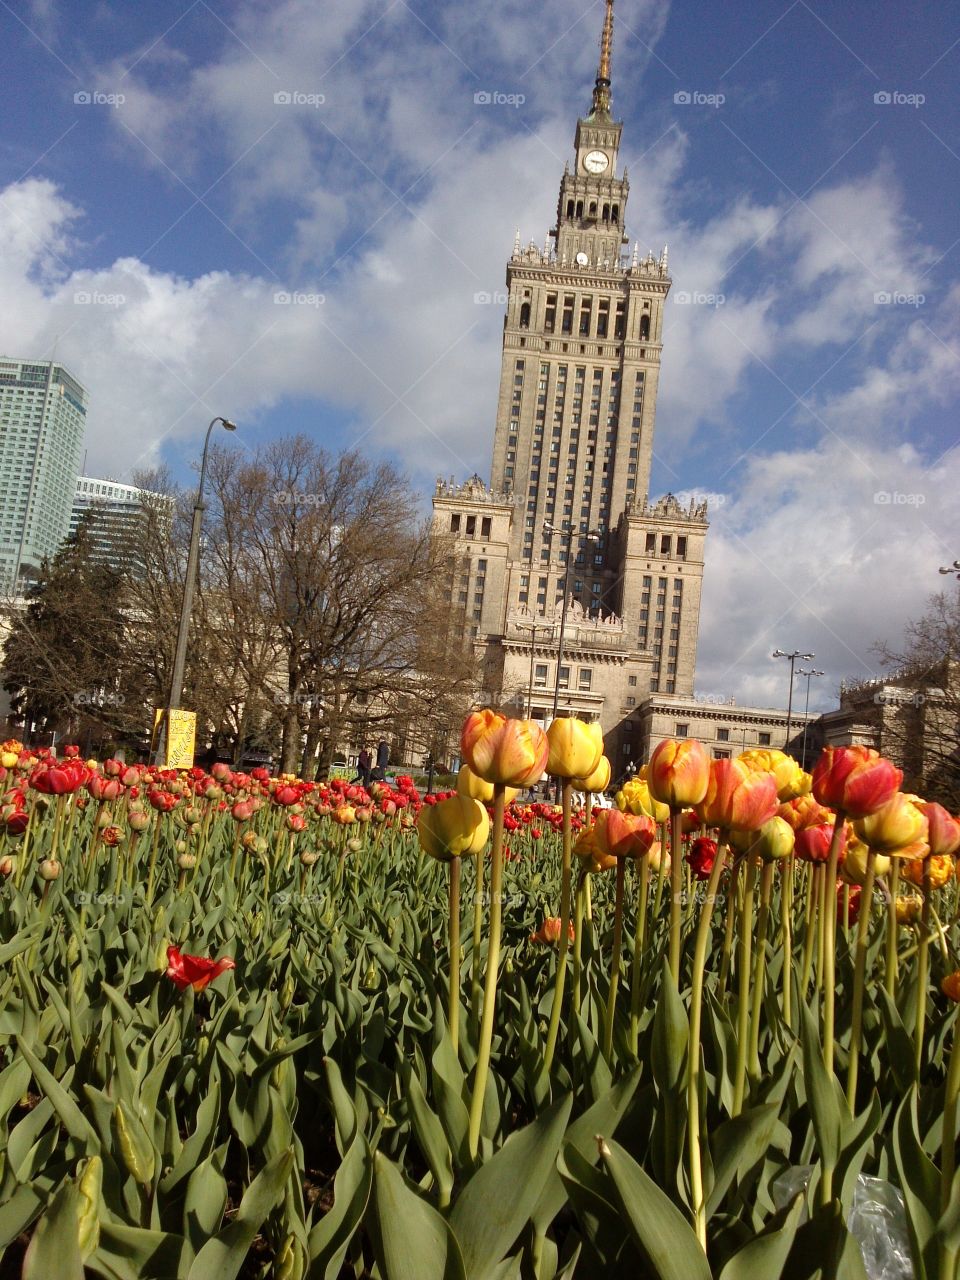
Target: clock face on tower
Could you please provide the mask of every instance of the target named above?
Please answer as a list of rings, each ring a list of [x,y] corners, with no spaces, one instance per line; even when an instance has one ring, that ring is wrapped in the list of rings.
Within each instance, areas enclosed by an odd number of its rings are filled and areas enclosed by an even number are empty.
[[[593,174],[598,174],[602,173],[607,169],[609,162],[608,156],[603,151],[597,150],[593,150],[586,154],[583,161],[583,166],[586,171]]]

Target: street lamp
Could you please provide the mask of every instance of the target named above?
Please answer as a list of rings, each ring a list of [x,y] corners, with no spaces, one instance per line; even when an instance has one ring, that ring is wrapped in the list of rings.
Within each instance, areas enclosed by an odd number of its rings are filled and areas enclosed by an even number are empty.
[[[557,667],[553,700],[552,719],[556,719],[558,707],[560,682],[560,673],[563,656],[565,625],[567,613],[569,590],[569,579],[571,564],[571,546],[573,535],[573,525],[568,525],[566,529],[559,529],[549,522],[545,522],[542,527],[543,534],[551,538],[556,534],[566,535],[566,565],[563,584],[563,595],[558,646]],[[601,535],[595,531],[590,531],[584,535],[585,542],[599,542]]]
[[[951,566],[943,567],[938,568],[941,575],[954,574],[960,581],[960,560],[955,560]]]
[[[530,719],[532,715],[532,702],[536,635],[539,630],[548,630],[548,626],[537,623],[525,623],[517,622],[515,625],[518,630],[527,630],[531,632],[531,644],[529,678],[526,714],[526,718]]]
[[[796,673],[806,677],[805,714],[801,753],[801,763],[803,768],[806,769],[806,750],[810,689],[810,683],[811,677],[819,677],[825,675],[824,671],[816,669],[807,669],[799,668]]]
[[[170,712],[179,708],[182,694],[189,628],[199,555],[200,533],[204,509],[203,495],[210,439],[213,428],[219,423],[229,432],[236,431],[236,424],[219,415],[211,421],[207,429],[203,450],[199,482],[194,508],[187,564],[179,622],[175,654],[167,703],[158,729],[156,758],[155,763],[161,764],[165,753],[165,743],[168,731]]]
[[[785,750],[789,745],[792,722],[792,707],[794,672],[795,663],[798,659],[805,660],[812,660],[816,655],[795,650],[789,654],[777,648],[771,655],[775,658],[784,658],[790,660],[790,681],[788,703]]]

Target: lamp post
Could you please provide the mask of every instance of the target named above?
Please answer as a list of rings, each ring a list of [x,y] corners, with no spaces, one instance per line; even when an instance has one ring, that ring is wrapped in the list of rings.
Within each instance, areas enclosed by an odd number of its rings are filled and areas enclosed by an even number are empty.
[[[572,524],[565,529],[560,529],[546,521],[543,526],[543,533],[552,539],[554,534],[566,534],[566,565],[563,583],[563,595],[558,646],[557,664],[552,713],[552,719],[556,719],[558,707],[560,683],[560,673],[564,648],[564,641],[569,591],[569,579],[571,564],[571,549],[573,534]],[[595,531],[589,531],[584,537],[585,542],[599,542],[600,534]]]
[[[169,715],[171,711],[179,708],[183,686],[189,628],[199,556],[199,543],[204,507],[203,496],[210,439],[214,427],[219,423],[228,431],[236,431],[236,424],[226,418],[218,416],[210,422],[205,437],[198,489],[193,511],[193,517],[174,661],[166,707],[158,729],[155,764],[162,764],[169,724]]]
[[[943,575],[954,574],[960,581],[960,560],[955,560],[951,566],[941,567],[938,569],[939,574]]]
[[[795,664],[798,659],[805,660],[812,660],[816,655],[795,650],[789,654],[777,648],[771,655],[775,658],[784,658],[790,661],[790,679],[787,716],[785,751],[789,745],[792,722],[792,707],[794,672]]]
[[[540,630],[547,630],[547,627],[538,623],[519,623],[515,623],[517,630],[531,631],[531,646],[528,691],[526,711],[526,718],[530,719],[532,715],[532,702],[534,671],[536,634]]]
[[[806,687],[804,719],[801,753],[801,765],[806,770],[806,750],[808,723],[810,684],[811,677],[825,675],[824,671],[816,669],[807,669],[799,668],[796,673],[806,677]]]

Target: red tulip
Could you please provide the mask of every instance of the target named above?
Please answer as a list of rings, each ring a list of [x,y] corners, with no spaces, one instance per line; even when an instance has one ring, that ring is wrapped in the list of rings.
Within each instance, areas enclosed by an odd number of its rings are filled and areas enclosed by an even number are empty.
[[[75,793],[90,777],[90,771],[85,764],[77,759],[70,759],[59,763],[54,761],[38,765],[30,775],[30,786],[43,794],[58,795]]]
[[[92,797],[97,801],[104,802],[116,800],[121,792],[121,784],[116,776],[105,777],[95,774],[87,783],[87,789]]]
[[[960,847],[960,822],[949,814],[947,810],[938,803],[928,802],[918,806],[928,819],[928,842],[931,854],[935,856],[947,856],[955,854]]]
[[[228,956],[216,961],[206,958],[183,954],[174,946],[169,946],[167,950],[168,965],[166,974],[182,992],[188,986],[192,986],[195,991],[201,991],[222,973],[235,968],[235,961]]]
[[[853,820],[874,814],[890,801],[901,785],[903,777],[902,771],[873,749],[862,746],[825,748],[813,771],[812,793],[818,802],[836,811],[842,811]]]
[[[828,859],[834,830],[833,824],[820,824],[804,828],[796,832],[794,851],[796,857],[811,863],[826,863]],[[843,863],[846,844],[846,828],[842,831],[838,862]]]
[[[718,846],[716,841],[707,837],[700,837],[694,840],[684,858],[690,866],[695,877],[699,880],[707,880],[711,875],[717,854]]]

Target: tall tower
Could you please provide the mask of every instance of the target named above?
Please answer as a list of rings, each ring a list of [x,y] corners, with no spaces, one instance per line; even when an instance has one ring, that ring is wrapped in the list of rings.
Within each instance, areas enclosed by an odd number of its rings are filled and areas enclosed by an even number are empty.
[[[68,530],[81,453],[87,409],[87,392],[61,364],[51,361],[34,361],[0,356],[0,595],[18,595],[26,581],[35,576],[42,560],[55,554]]]
[[[507,305],[490,489],[482,499],[497,506],[500,541],[497,553],[459,541],[462,564],[484,563],[484,602],[473,618],[487,671],[497,668],[488,650],[494,645],[500,653],[504,697],[521,685],[564,690],[561,707],[600,717],[606,734],[621,724],[650,692],[692,693],[706,517],[703,506],[685,510],[670,496],[655,504],[648,501],[664,309],[671,284],[666,246],[659,255],[624,252],[629,181],[618,160],[623,126],[611,114],[613,0],[606,0],[599,64],[589,113],[576,122],[573,165],[564,166],[555,221],[542,248],[517,236],[506,273]],[[466,508],[458,522],[457,490],[440,485],[435,500],[436,528],[448,534],[465,527]],[[478,599],[468,572],[460,574],[461,596]],[[561,618],[564,632],[564,661],[557,662]],[[475,481],[470,489],[476,515],[481,494]],[[542,623],[542,647],[530,623]]]

